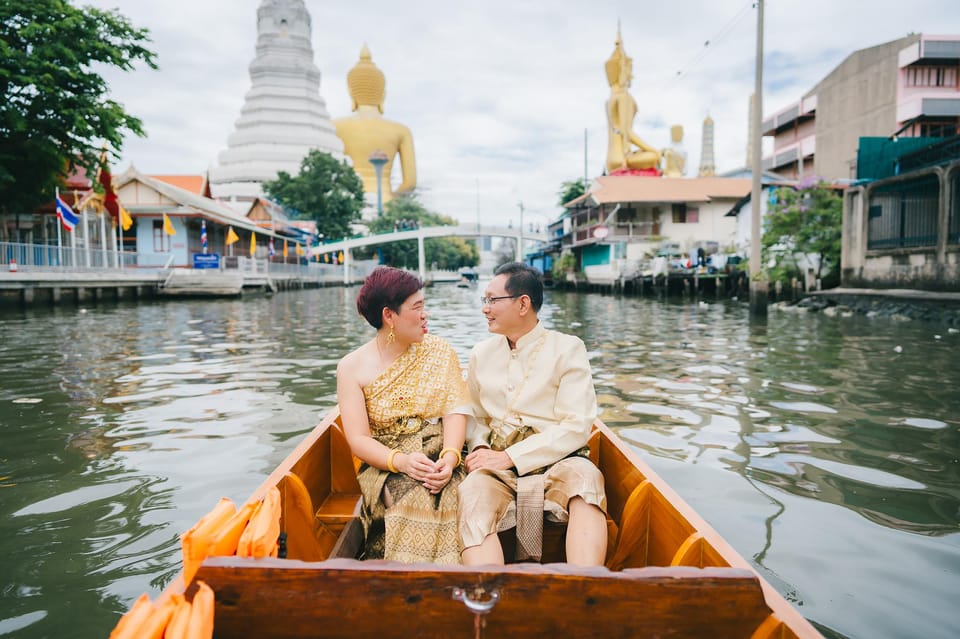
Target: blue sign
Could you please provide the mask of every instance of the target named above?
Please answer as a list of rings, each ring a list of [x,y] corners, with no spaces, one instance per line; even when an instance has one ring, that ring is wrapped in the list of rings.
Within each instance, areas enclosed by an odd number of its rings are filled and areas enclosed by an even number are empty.
[[[193,269],[220,269],[220,254],[193,254]]]

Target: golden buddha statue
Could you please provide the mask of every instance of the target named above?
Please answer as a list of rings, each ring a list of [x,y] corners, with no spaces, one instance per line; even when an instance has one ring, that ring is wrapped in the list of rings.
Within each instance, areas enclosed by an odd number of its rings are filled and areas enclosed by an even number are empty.
[[[664,177],[681,177],[684,175],[686,159],[686,152],[682,149],[683,127],[680,125],[675,125],[671,127],[671,146],[663,150],[664,169],[663,173]]]
[[[632,130],[633,122],[638,110],[636,102],[628,91],[632,77],[632,59],[626,55],[621,42],[619,26],[614,53],[605,63],[606,75],[612,92],[606,104],[608,123],[608,151],[606,165],[608,172],[613,173],[618,171],[639,170],[656,174],[661,158],[659,151],[647,144]]]
[[[381,173],[382,202],[387,203],[395,194],[391,187],[390,178],[394,160],[399,154],[402,179],[396,193],[412,192],[416,185],[416,170],[413,139],[408,127],[382,117],[385,94],[385,77],[373,62],[368,46],[363,45],[358,63],[347,73],[347,83],[352,102],[353,115],[334,120],[337,135],[343,141],[345,153],[352,159],[354,169],[361,178],[365,193],[377,195],[377,181],[376,172],[370,161],[371,156],[378,152],[385,154],[387,159]]]

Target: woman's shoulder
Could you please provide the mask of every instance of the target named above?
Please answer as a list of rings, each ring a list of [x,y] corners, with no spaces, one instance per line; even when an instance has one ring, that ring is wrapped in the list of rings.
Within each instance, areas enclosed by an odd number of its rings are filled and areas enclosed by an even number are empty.
[[[370,352],[371,348],[370,343],[366,343],[343,356],[338,363],[337,368],[338,374],[349,374],[357,371],[363,368],[370,360]]]

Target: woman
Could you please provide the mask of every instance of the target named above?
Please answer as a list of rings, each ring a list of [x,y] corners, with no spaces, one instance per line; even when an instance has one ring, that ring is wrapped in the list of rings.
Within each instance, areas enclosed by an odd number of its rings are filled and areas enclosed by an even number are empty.
[[[408,562],[460,563],[460,551],[457,530],[457,486],[462,479],[461,452],[464,443],[469,401],[458,356],[445,340],[427,333],[427,317],[421,280],[408,272],[388,267],[378,267],[368,276],[357,297],[358,312],[378,331],[372,340],[345,356],[337,367],[337,391],[343,426],[353,453],[363,461],[357,476],[364,496],[361,515],[365,534],[364,559],[384,559]]]

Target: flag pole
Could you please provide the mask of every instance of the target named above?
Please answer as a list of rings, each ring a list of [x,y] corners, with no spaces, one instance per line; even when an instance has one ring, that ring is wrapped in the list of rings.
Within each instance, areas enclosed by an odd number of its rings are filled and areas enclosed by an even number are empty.
[[[62,232],[61,228],[62,224],[60,217],[59,211],[57,208],[56,215],[57,241],[58,243],[58,267],[63,267]],[[59,191],[58,187],[55,187],[55,198],[59,201]]]
[[[107,212],[100,212],[101,240],[102,244],[101,251],[103,258],[103,267],[107,268],[109,263],[108,244],[108,239],[112,234],[108,235],[106,231],[106,222],[105,217],[110,214]]]
[[[117,256],[118,267],[122,270],[124,268],[123,249],[123,219],[118,219],[117,229],[118,231],[118,243],[116,252]]]
[[[82,211],[84,234],[84,250],[85,266],[89,269],[91,266],[91,253],[90,230],[88,220],[87,207],[84,207]],[[78,195],[76,189],[73,192],[73,207],[78,207]]]

